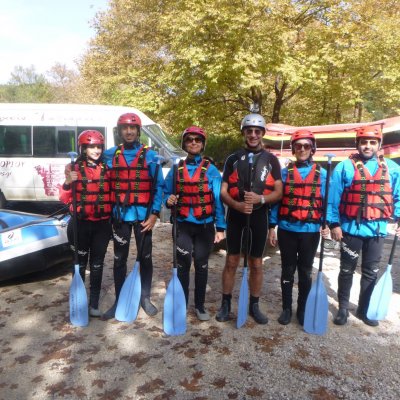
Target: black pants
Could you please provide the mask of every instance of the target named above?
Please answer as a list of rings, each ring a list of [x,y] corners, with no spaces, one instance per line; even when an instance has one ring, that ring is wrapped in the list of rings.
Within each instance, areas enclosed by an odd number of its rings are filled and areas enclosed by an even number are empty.
[[[350,292],[352,285],[353,277],[360,254],[362,254],[360,292],[358,305],[360,314],[365,315],[368,309],[370,298],[376,281],[384,243],[384,237],[365,238],[354,236],[344,233],[341,243],[340,271],[338,278],[338,294],[339,308],[348,309],[349,305]]]
[[[254,210],[250,216],[250,236],[248,239],[248,254],[254,258],[258,258],[262,257],[265,247],[268,230],[268,214],[266,206],[262,206],[261,208]],[[228,208],[227,217],[226,241],[228,254],[235,255],[245,251],[246,235],[247,215],[231,208]]]
[[[214,223],[202,224],[197,224],[185,222],[177,222],[177,274],[185,293],[186,303],[188,303],[190,275],[190,270],[193,257],[195,272],[195,288],[194,295],[196,308],[200,308],[204,307],[206,288],[208,277],[208,259],[213,246],[215,234]]]
[[[77,219],[77,242],[78,260],[80,268],[80,274],[85,281],[85,272],[88,261],[90,269],[90,289],[89,302],[90,306],[97,309],[100,295],[102,280],[104,260],[107,249],[111,236],[111,225],[108,220],[94,221]],[[73,222],[71,218],[67,228],[67,235],[69,241],[73,247]]]
[[[116,299],[117,301],[127,273],[127,259],[129,254],[130,242],[133,229],[135,237],[137,252],[141,251],[139,248],[142,235],[142,227],[140,222],[131,223],[129,222],[113,223],[114,261],[114,266],[113,270]],[[143,243],[142,256],[140,260],[141,296],[141,298],[150,298],[153,271],[152,254],[152,231],[148,231],[145,236]]]
[[[298,274],[298,291],[297,310],[304,311],[308,295],[311,288],[312,280],[311,276],[312,272],[313,263],[320,238],[320,233],[302,233],[289,231],[278,228],[278,240],[280,249],[282,266],[281,280],[282,300],[283,309],[292,308],[292,291],[294,280],[294,275],[297,268]]]

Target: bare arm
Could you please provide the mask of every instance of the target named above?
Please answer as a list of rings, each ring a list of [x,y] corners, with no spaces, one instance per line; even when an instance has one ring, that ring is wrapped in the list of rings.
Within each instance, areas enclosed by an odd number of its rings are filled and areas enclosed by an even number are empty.
[[[222,182],[220,195],[222,200],[228,207],[236,210],[242,213],[250,214],[252,211],[252,204],[237,201],[232,198],[228,192],[228,183],[226,182]]]

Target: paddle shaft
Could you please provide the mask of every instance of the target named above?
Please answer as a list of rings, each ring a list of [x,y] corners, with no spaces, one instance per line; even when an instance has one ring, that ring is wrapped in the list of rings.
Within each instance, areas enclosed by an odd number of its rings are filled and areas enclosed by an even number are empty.
[[[149,217],[151,211],[156,190],[157,187],[158,175],[160,167],[161,160],[161,156],[158,156],[155,172],[152,183],[152,185],[149,202],[146,210],[145,219],[144,218],[145,222]],[[144,240],[147,233],[147,231],[141,235],[137,256],[137,261],[140,261],[142,257]]]
[[[323,211],[323,216],[322,227],[325,228],[326,224],[327,214],[327,210],[329,191],[329,187],[331,174],[332,164],[332,158],[335,156],[332,154],[327,154],[328,160],[327,174],[326,178],[325,191],[325,197]],[[322,270],[324,253],[324,244],[325,240],[323,236],[321,240],[320,251],[319,272],[323,271]]]
[[[247,214],[246,217],[245,237],[244,260],[244,267],[247,267],[248,261],[249,244],[250,228],[250,220],[251,214]],[[246,184],[246,190],[250,192],[251,191],[252,183],[252,177],[253,157],[253,153],[249,153],[248,174]]]
[[[395,247],[398,239],[398,237],[395,233],[395,236],[393,242],[389,259],[388,264],[388,265],[392,265],[394,255],[395,251]],[[399,226],[400,224],[400,222],[399,222],[397,226]]]
[[[73,217],[72,224],[73,222],[73,232],[74,254],[74,263],[75,265],[79,264],[78,255],[78,242],[77,221],[77,209],[76,188],[76,181],[71,181],[72,195]],[[70,154],[69,152],[71,159],[71,171],[75,171],[75,161],[74,157],[76,153],[71,152]]]
[[[173,267],[176,268],[177,266],[177,244],[176,246],[177,238],[177,205],[175,204],[172,209],[173,232]],[[173,168],[173,194],[176,196],[177,166],[176,159],[174,159]]]

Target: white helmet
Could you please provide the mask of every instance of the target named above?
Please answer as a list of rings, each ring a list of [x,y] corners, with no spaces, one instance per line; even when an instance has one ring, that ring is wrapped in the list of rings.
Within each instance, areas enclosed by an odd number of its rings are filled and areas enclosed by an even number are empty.
[[[259,114],[255,113],[251,113],[251,114],[246,115],[243,119],[241,123],[241,131],[246,128],[249,127],[257,127],[263,129],[264,131],[266,130],[266,126],[265,119]]]

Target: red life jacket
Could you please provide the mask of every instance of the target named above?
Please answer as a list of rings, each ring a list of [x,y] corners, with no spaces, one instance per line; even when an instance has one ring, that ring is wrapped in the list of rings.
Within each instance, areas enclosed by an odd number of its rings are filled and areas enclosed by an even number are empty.
[[[177,206],[177,215],[184,217],[188,217],[190,208],[193,210],[193,215],[198,219],[206,219],[214,214],[214,198],[212,190],[210,190],[207,174],[210,163],[208,160],[203,159],[191,178],[187,168],[186,161],[181,160],[178,166],[177,175],[176,192],[179,196]]]
[[[123,145],[119,145],[117,148],[112,161],[111,178],[112,191],[114,200],[117,205],[122,205],[123,207],[133,205],[138,205],[147,206],[150,200],[151,189],[152,185],[152,179],[146,159],[147,147],[142,145],[137,152],[136,156],[132,161],[130,165],[128,165],[124,156],[124,149]]]
[[[81,219],[100,220],[109,218],[111,214],[112,208],[110,182],[108,177],[106,164],[100,163],[94,167],[88,167],[86,161],[80,161],[75,165],[75,169],[78,173],[78,178],[76,182],[77,218]]]
[[[279,211],[280,218],[290,221],[299,221],[320,223],[323,212],[323,200],[321,194],[320,165],[313,164],[309,173],[305,179],[302,179],[297,167],[294,163],[290,163],[287,167],[288,171],[283,194]]]
[[[271,167],[269,159],[270,155],[267,151],[263,151],[255,155],[255,161],[253,164],[251,183],[251,191],[252,191],[258,194],[269,195],[274,189],[274,185],[275,181],[270,172],[271,171]],[[234,170],[228,178],[228,192],[232,198],[238,201],[243,201],[244,191],[247,186],[248,168],[249,165],[248,154],[244,149],[240,149],[235,153],[237,160],[234,164]],[[253,209],[261,208],[263,204],[253,205]]]
[[[374,176],[371,176],[370,172],[364,165],[358,154],[353,154],[350,157],[354,167],[354,177],[350,187],[345,188],[342,197],[339,209],[340,213],[351,219],[356,219],[358,223],[362,220],[375,220],[380,219],[387,220],[393,215],[393,200],[392,191],[390,183],[387,165],[382,155],[379,156],[378,165],[379,166]]]

